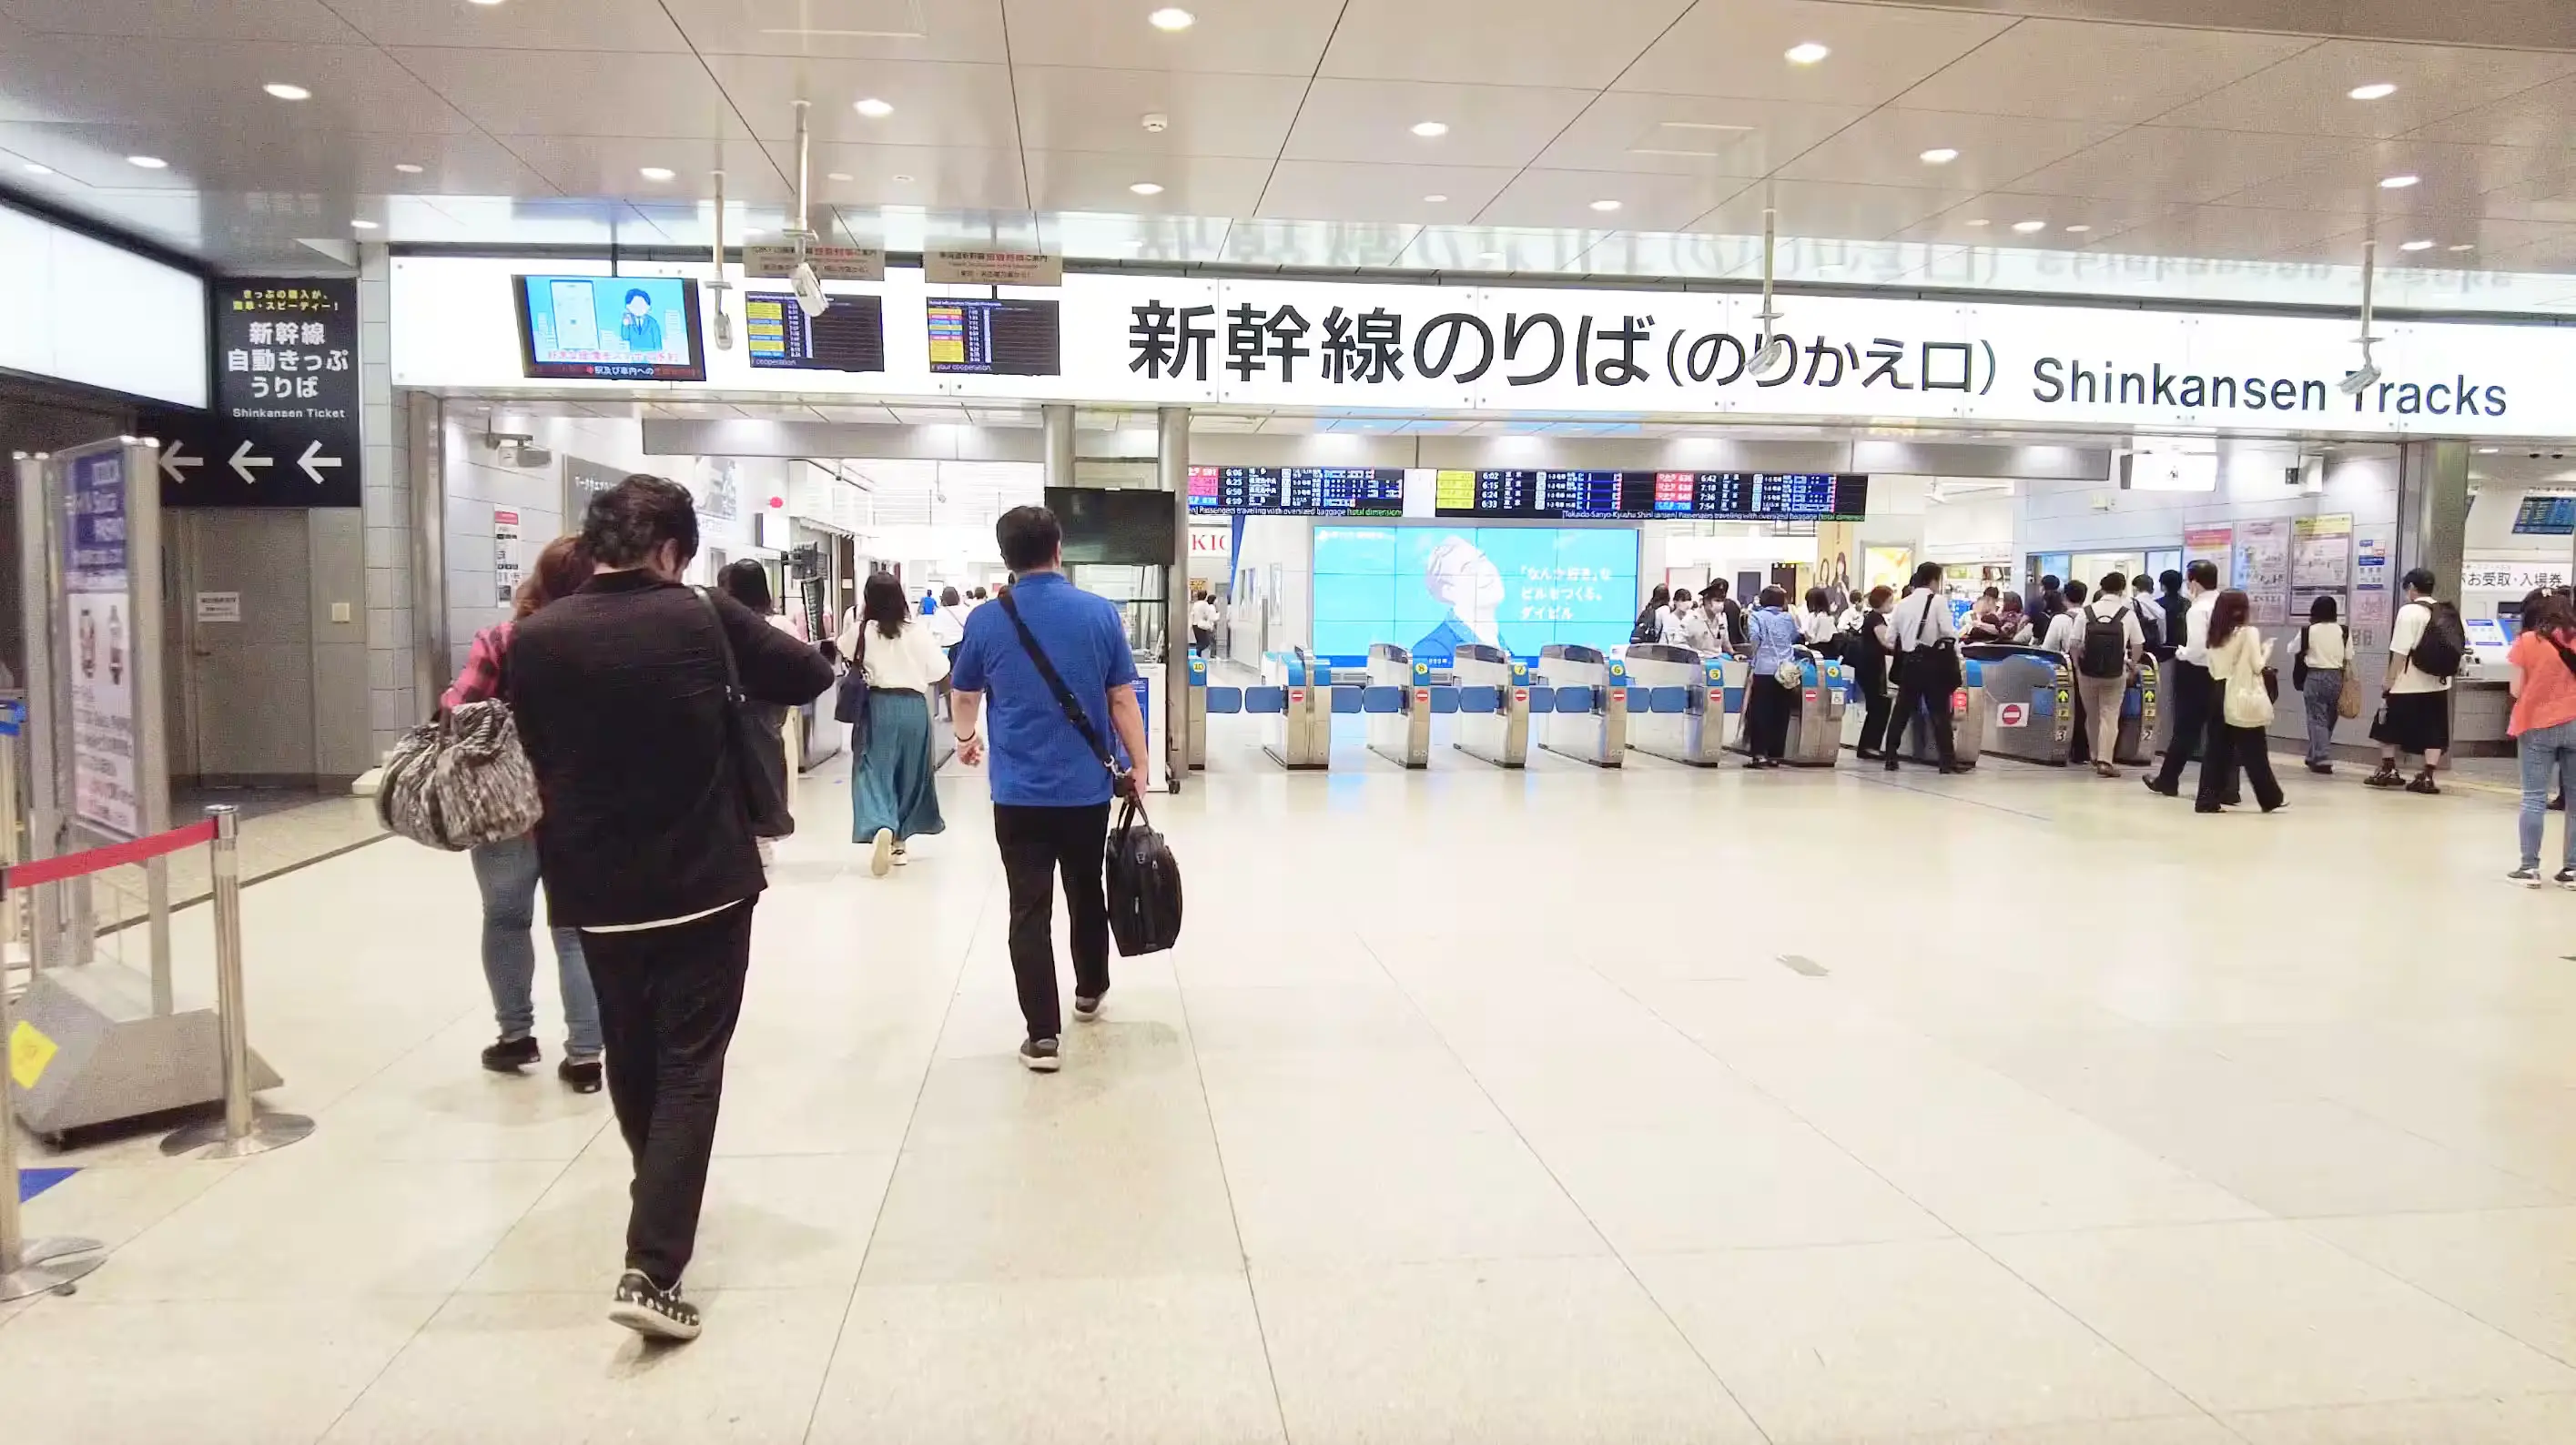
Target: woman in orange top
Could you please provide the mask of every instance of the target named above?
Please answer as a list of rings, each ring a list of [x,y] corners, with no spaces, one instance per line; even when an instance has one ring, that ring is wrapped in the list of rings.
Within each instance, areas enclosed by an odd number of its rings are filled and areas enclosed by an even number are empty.
[[[2524,600],[2520,632],[2508,655],[2514,700],[2509,727],[2518,744],[2521,765],[2522,797],[2519,821],[2520,865],[2508,878],[2529,888],[2541,887],[2539,863],[2545,816],[2553,779],[2565,787],[2576,784],[2576,606],[2563,591],[2537,592]],[[2561,865],[2553,880],[2563,887],[2576,888],[2576,830],[2566,831]]]

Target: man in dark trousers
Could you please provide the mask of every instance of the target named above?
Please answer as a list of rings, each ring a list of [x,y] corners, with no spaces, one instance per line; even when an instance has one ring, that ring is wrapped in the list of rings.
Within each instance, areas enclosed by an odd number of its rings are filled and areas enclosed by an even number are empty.
[[[2204,559],[2189,563],[2185,592],[2188,606],[2180,615],[2167,608],[2167,639],[2179,641],[2164,680],[2166,697],[2173,710],[2174,727],[2158,773],[2144,780],[2147,789],[2169,797],[2180,797],[2180,776],[2197,746],[2205,760],[2219,760],[2228,756],[2216,747],[2211,731],[2224,723],[2207,665],[2207,641],[2211,619],[2220,590],[2215,562]],[[2234,777],[2226,778],[2226,801],[2233,803],[2238,790]]]
[[[817,697],[833,680],[822,654],[727,597],[679,584],[699,542],[694,506],[687,490],[661,478],[633,475],[591,501],[581,535],[596,572],[585,586],[515,626],[505,688],[544,801],[537,842],[551,923],[579,929],[599,1004],[606,1048],[606,1085],[634,1168],[625,1270],[614,1291],[610,1319],[646,1335],[691,1340],[701,1330],[698,1310],[681,1298],[681,1277],[691,1259],[719,1111],[725,1057],[742,1003],[756,902],[765,885],[732,729],[727,653],[750,700],[794,707]]]
[[[1134,687],[1137,674],[1123,618],[1116,604],[1074,587],[1062,573],[1062,527],[1048,508],[1023,505],[998,518],[996,540],[1015,581],[1001,599],[970,614],[951,675],[959,759],[972,767],[989,755],[995,833],[1006,875],[1009,901],[1008,946],[1027,1031],[1018,1058],[1032,1072],[1054,1072],[1061,1066],[1059,990],[1051,936],[1053,892],[1060,873],[1069,913],[1077,1021],[1098,1019],[1109,984],[1109,923],[1102,871],[1112,798],[1140,793],[1126,767],[1147,756],[1147,731]],[[1062,703],[1035,654],[1042,653],[1068,698]],[[1107,748],[1119,771],[1104,765],[1099,749]],[[984,729],[987,693],[990,697],[989,740]]]
[[[1939,563],[1925,562],[1916,567],[1907,596],[1897,604],[1890,623],[1898,651],[1893,665],[1898,689],[1881,755],[1885,771],[1898,771],[1908,732],[1920,717],[1929,731],[1942,774],[1962,771],[1955,758],[1952,715],[1954,695],[1960,684],[1955,625],[1949,604],[1942,595],[1943,571]]]

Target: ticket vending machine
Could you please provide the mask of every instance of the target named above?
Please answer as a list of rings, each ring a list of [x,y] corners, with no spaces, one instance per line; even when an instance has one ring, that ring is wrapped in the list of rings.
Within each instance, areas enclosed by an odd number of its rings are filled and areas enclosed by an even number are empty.
[[[1586,645],[1552,643],[1543,645],[1539,667],[1542,680],[1554,689],[1554,707],[1541,737],[1544,748],[1602,767],[1620,768],[1625,754],[1628,716],[1626,664]]]
[[[2114,745],[2114,762],[2123,765],[2144,765],[2153,761],[2154,755],[2150,743],[2164,725],[2162,717],[2164,709],[2161,693],[2161,669],[2158,659],[2150,655],[2142,658],[2123,693],[2121,719]]]
[[[1462,702],[1455,723],[1454,745],[1465,753],[1514,770],[1525,766],[1530,732],[1530,678],[1527,668],[1499,647],[1473,642],[1457,644],[1452,667]],[[1470,705],[1471,694],[1490,689],[1495,703],[1490,711],[1482,709],[1480,696]]]
[[[1331,732],[1329,672],[1302,649],[1264,654],[1263,684],[1284,689],[1285,709],[1265,724],[1264,752],[1289,769],[1320,769],[1329,767]]]
[[[1406,648],[1395,644],[1379,643],[1370,646],[1366,688],[1366,733],[1369,749],[1409,769],[1427,768],[1432,714],[1429,665],[1415,662]]]
[[[1691,647],[1668,644],[1632,644],[1625,649],[1624,659],[1633,694],[1644,693],[1644,708],[1631,707],[1627,745],[1638,751],[1696,766],[1716,767],[1729,738],[1724,700],[1725,686],[1720,656],[1704,656]]]
[[[1806,648],[1797,650],[1802,680],[1796,707],[1792,709],[1784,757],[1788,765],[1804,767],[1834,767],[1839,761],[1848,694],[1845,671],[1839,661],[1821,658]]]
[[[1985,729],[1982,751],[2045,765],[2065,766],[2069,760],[2076,713],[2074,673],[2065,656],[2049,649],[2003,644],[1976,643],[1961,647],[1962,656],[1982,667]]]

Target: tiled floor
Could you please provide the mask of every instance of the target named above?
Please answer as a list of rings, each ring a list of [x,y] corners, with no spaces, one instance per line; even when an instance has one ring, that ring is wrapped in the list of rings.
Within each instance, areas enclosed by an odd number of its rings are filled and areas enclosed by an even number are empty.
[[[1352,746],[1329,777],[1268,772],[1236,734],[1202,787],[1159,811],[1189,870],[1187,945],[1120,968],[1107,1022],[1073,1030],[1063,1075],[1022,1074],[980,778],[946,779],[952,830],[889,882],[864,877],[837,777],[811,779],[760,925],[696,1270],[709,1334],[686,1349],[649,1351],[601,1317],[619,1246],[625,1165],[603,1102],[474,1068],[488,1031],[466,863],[388,842],[254,886],[247,898],[255,1036],[320,1130],[295,1149],[236,1166],[163,1162],[147,1136],[98,1146],[30,1210],[37,1230],[104,1235],[117,1249],[77,1296],[0,1309],[0,1435],[13,1445],[655,1439],[764,1442],[1764,1442],[1780,1445],[2561,1445],[2576,1438],[2576,961],[2576,895],[2510,889],[2511,809],[2483,791],[2425,800],[2292,775],[2289,813],[2202,818],[2137,788],[1993,760],[1974,775],[1695,772],[1644,758],[1612,775],[1549,757],[1513,776],[1449,755],[1410,778]],[[204,910],[179,915],[183,980],[204,981]]]

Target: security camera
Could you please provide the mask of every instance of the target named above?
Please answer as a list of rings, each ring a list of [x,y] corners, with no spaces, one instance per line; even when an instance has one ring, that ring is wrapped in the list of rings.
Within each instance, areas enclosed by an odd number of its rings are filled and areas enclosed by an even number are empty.
[[[2374,363],[2366,360],[2361,367],[2347,374],[2337,385],[2340,392],[2347,397],[2360,397],[2379,381],[2384,373]]]
[[[1163,133],[1169,128],[1170,120],[1167,114],[1156,112],[1143,114],[1141,122],[1144,130],[1150,133]]]
[[[1794,365],[1795,346],[1787,337],[1774,334],[1764,341],[1750,364],[1750,372],[1757,381],[1770,379],[1784,373]]]
[[[810,262],[800,261],[792,272],[792,285],[798,304],[809,318],[819,317],[829,308],[831,298],[824,291]]]
[[[731,351],[733,343],[733,330],[731,317],[723,307],[720,298],[713,310],[713,342],[718,351]]]

